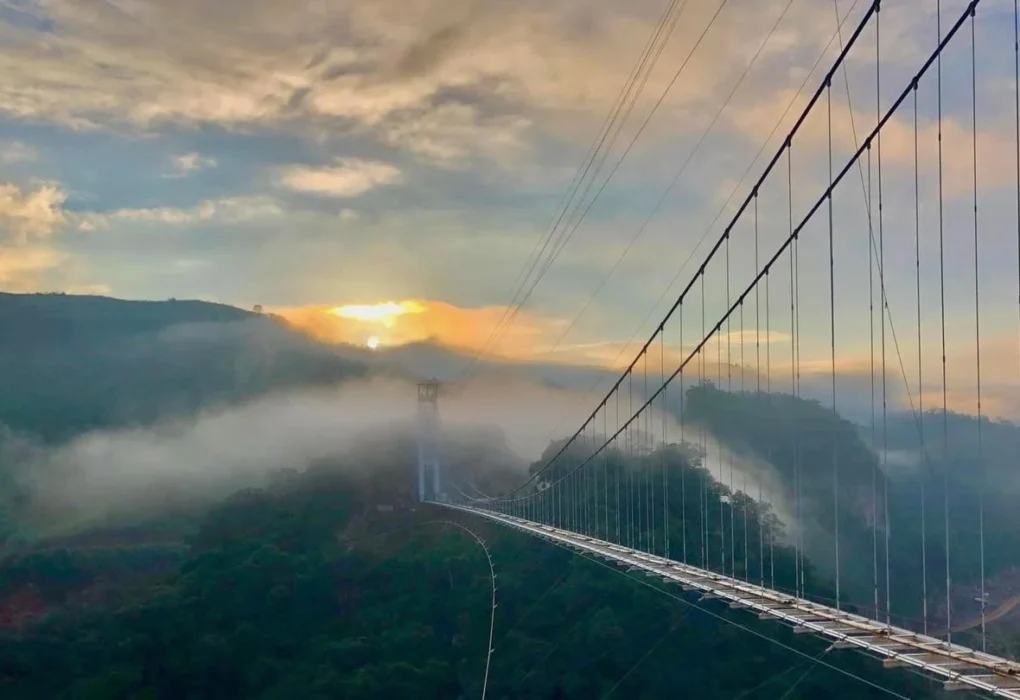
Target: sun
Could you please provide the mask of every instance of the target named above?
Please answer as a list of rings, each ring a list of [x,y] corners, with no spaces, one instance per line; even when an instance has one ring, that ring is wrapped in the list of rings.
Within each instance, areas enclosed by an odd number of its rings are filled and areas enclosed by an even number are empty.
[[[372,350],[376,350],[380,344],[379,338],[373,336],[369,337],[366,343],[367,347]]]

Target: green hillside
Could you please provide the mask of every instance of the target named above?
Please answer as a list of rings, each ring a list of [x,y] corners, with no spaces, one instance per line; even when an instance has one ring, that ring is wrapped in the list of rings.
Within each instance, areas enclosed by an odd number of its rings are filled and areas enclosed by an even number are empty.
[[[211,511],[198,526],[177,571],[150,585],[148,596],[135,595],[104,608],[56,615],[18,632],[0,632],[0,694],[5,698],[167,698],[221,699],[246,698],[452,699],[480,697],[489,631],[491,583],[485,557],[475,540],[443,522],[457,516],[435,507],[379,513],[365,484],[332,472],[312,472],[267,489],[240,493]],[[647,698],[693,697],[705,700],[744,698],[880,698],[886,692],[810,661],[815,658],[912,698],[932,697],[931,685],[905,672],[883,672],[878,663],[853,652],[826,652],[826,644],[719,605],[706,604],[650,581],[629,579],[604,565],[468,516],[460,521],[480,534],[491,549],[498,585],[492,661],[487,697],[501,700],[532,699]],[[60,556],[51,563],[38,557],[17,569],[22,581],[28,565],[79,581],[89,575]],[[763,634],[800,653],[761,640]],[[410,478],[410,469],[393,478]]]
[[[362,374],[361,366],[340,356],[336,349],[324,346],[285,328],[268,317],[227,306],[196,301],[128,301],[92,296],[0,294],[0,396],[0,425],[50,441],[60,441],[90,429],[131,424],[145,424],[169,415],[188,413],[211,404],[239,401],[280,389],[328,384]]]

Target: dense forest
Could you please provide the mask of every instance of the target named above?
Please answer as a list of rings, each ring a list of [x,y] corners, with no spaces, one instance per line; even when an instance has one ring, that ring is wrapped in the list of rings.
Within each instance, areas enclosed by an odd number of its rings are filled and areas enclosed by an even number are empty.
[[[480,694],[489,632],[491,584],[485,554],[474,540],[446,522],[457,518],[438,506],[382,512],[365,507],[363,485],[326,470],[284,479],[267,489],[242,491],[208,513],[188,540],[175,570],[103,606],[54,615],[21,630],[0,635],[0,693],[6,698],[469,698]],[[488,698],[675,697],[678,690],[697,698],[837,697],[883,697],[886,693],[812,661],[816,659],[911,697],[928,697],[931,685],[908,674],[890,674],[857,654],[826,649],[824,643],[801,638],[780,627],[701,602],[677,589],[659,592],[659,585],[626,577],[602,564],[468,517],[460,521],[487,541],[497,574],[497,603]],[[41,594],[55,600],[91,577],[90,566],[62,551],[4,564],[3,592],[32,581],[50,586]],[[152,553],[124,549],[117,556],[139,568],[158,568]],[[795,654],[761,635],[800,651]]]

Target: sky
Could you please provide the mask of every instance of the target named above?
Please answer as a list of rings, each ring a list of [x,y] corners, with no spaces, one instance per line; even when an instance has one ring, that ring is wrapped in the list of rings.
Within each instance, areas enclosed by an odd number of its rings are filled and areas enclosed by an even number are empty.
[[[599,195],[506,331],[487,342],[515,293],[518,277],[551,225],[576,173],[668,4],[663,0],[261,0],[0,0],[0,290],[107,294],[125,298],[197,298],[276,311],[323,338],[384,345],[432,339],[470,353],[484,350],[506,358],[621,366],[656,326],[736,210],[868,6],[864,0],[693,0],[679,3],[677,19],[587,198]],[[975,21],[975,81],[971,80],[970,24],[954,39],[943,59],[943,227],[949,392],[959,408],[976,399],[976,307],[981,311],[986,410],[1018,416],[1017,195],[1012,2],[982,0]],[[911,95],[882,132],[884,285],[890,317],[887,374],[908,377],[918,395],[939,399],[941,362],[936,96],[934,72],[918,85],[916,131]],[[937,42],[935,2],[883,2],[879,35],[872,21],[791,147],[788,183],[784,157],[758,193],[759,265],[789,232],[790,211],[799,223],[828,185],[830,104],[833,168],[838,171],[875,125],[877,104],[887,109]],[[853,167],[833,195],[838,370],[858,374],[877,352],[870,349],[869,272],[868,190],[873,191],[871,233],[877,238],[877,143],[870,166]],[[800,358],[805,372],[829,370],[828,212],[825,204],[804,227],[799,246]],[[727,328],[733,363],[767,339],[777,367],[790,362],[789,273],[787,258],[777,263],[769,303],[747,308],[744,329]],[[748,209],[730,236],[730,296],[735,298],[755,277],[754,222]],[[700,287],[684,304],[683,347],[677,318],[666,342],[676,363],[701,336]],[[722,256],[710,264],[704,299],[709,329],[728,307]],[[972,217],[976,153],[980,210],[980,306],[975,307]],[[921,311],[917,312],[914,224],[921,233]],[[960,16],[964,1],[942,2],[943,30]],[[918,325],[924,376],[918,381]],[[974,88],[978,121],[970,119]]]

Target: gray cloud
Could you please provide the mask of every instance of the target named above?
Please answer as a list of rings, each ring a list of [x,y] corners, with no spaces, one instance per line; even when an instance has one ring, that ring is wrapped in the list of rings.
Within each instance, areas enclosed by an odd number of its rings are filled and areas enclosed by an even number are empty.
[[[592,124],[608,108],[660,10],[659,3],[643,0],[624,12],[616,4],[598,3],[582,12],[568,1],[518,3],[438,0],[343,2],[293,9],[293,3],[271,0],[251,6],[231,0],[215,4],[150,0],[121,7],[101,0],[52,0],[34,9],[40,20],[54,21],[57,31],[42,36],[29,30],[0,27],[5,40],[0,55],[0,107],[13,117],[57,121],[74,128],[107,128],[126,124],[148,129],[165,122],[217,124],[227,126],[330,120],[334,129],[343,122],[426,157],[440,153],[434,142],[470,151],[515,129],[514,119],[543,116],[542,124],[573,142],[580,120]],[[773,2],[722,14],[700,59],[673,93],[680,101],[699,101],[739,67],[743,45],[761,31],[762,18],[774,14]],[[661,62],[666,69],[652,76],[642,100],[649,105],[714,9],[712,1],[692,2]],[[470,102],[498,95],[507,111],[497,117],[482,111],[433,112],[435,95],[450,88],[473,94]],[[824,12],[806,11],[790,25],[800,41],[811,44]],[[431,118],[426,134],[416,125]]]
[[[416,76],[430,72],[439,66],[442,60],[455,50],[464,37],[465,31],[464,27],[456,24],[441,28],[410,47],[397,61],[395,73],[399,77],[404,78]]]

